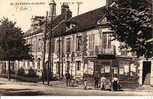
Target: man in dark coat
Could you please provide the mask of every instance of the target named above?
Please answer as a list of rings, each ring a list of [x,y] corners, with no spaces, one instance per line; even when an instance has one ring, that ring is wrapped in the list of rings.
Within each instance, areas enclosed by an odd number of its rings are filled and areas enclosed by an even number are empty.
[[[99,86],[99,76],[98,72],[96,72],[94,78],[95,84],[95,88],[98,88]]]
[[[66,79],[66,85],[67,87],[70,86],[71,76],[69,72],[68,71],[65,75]]]
[[[114,91],[118,91],[119,87],[119,81],[117,77],[117,76],[116,74],[112,80],[112,86]]]

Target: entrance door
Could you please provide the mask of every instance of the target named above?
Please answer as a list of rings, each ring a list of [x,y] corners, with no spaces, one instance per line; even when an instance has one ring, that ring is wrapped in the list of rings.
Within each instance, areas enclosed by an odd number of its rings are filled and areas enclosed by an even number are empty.
[[[56,67],[56,73],[60,79],[60,62],[57,62]]]
[[[151,61],[144,61],[143,64],[143,76],[142,81],[143,85],[149,85],[150,83],[151,69]]]

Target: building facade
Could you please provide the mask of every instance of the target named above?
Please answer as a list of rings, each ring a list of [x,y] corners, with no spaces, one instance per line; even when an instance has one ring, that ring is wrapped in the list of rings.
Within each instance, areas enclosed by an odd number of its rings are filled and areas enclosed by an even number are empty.
[[[114,38],[112,36],[113,31],[111,30],[108,22],[105,16],[105,6],[74,17],[71,17],[72,13],[69,9],[68,5],[64,4],[61,7],[61,14],[57,16],[53,9],[56,9],[56,4],[53,0],[50,4],[50,13],[53,13],[53,37],[54,41],[52,43],[52,53],[53,63],[51,71],[54,77],[57,77],[58,79],[63,78],[66,72],[68,72],[72,75],[74,79],[82,79],[84,75],[93,75],[97,72],[103,76],[107,76],[110,78],[114,76],[114,75],[118,75],[121,79],[132,79],[132,77],[136,77],[138,73],[138,67],[136,59],[132,53],[127,52],[127,50],[122,49],[118,48],[124,44],[112,39]],[[32,22],[31,29],[29,29],[25,35],[25,39],[27,40],[27,43],[32,45],[32,52],[34,59],[31,63],[30,61],[18,62],[18,66],[24,67],[26,69],[32,68],[36,70],[37,74],[41,76],[43,67],[42,64],[43,59],[43,55],[44,49],[43,51],[44,41],[43,43],[45,28],[45,17],[36,16],[32,18]],[[46,39],[46,57],[45,61],[47,62],[48,52],[48,39]],[[47,19],[49,27],[51,14],[49,16]]]

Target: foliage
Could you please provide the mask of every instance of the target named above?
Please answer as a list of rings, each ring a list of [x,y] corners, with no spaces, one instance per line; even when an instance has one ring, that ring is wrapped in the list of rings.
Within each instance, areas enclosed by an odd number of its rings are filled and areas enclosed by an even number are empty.
[[[32,77],[37,77],[36,71],[34,69],[30,68],[28,71],[28,72],[27,76]]]
[[[152,35],[152,6],[151,1],[147,0],[114,0],[114,3],[108,7],[107,6],[106,12],[106,16],[109,21],[110,21],[112,29],[113,29],[115,33],[112,35],[118,40],[126,44],[124,47],[127,48],[131,47],[130,48],[132,52],[135,52],[138,57],[143,56],[146,58],[149,58],[153,56],[153,45],[147,40],[150,40]]]
[[[17,60],[28,59],[32,59],[32,55],[29,54],[30,50],[30,45],[26,44],[26,40],[24,39],[24,35],[22,34],[24,34],[21,29],[22,28],[16,27],[16,23],[8,20],[8,18],[3,18],[5,19],[0,20],[0,60],[11,61]]]
[[[22,67],[18,69],[17,74],[17,75],[21,76],[25,76],[25,72],[24,67],[23,69]]]

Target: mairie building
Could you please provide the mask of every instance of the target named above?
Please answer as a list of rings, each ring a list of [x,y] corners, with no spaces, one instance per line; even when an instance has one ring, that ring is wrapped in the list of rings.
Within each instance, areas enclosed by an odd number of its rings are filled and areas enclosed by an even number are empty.
[[[106,0],[106,6],[104,6],[88,12],[72,17],[72,13],[70,10],[68,5],[64,3],[61,7],[61,14],[56,16],[56,4],[54,0],[52,0],[49,5],[50,7],[49,15],[47,17],[43,16],[35,16],[31,18],[31,28],[26,32],[24,36],[28,44],[31,44],[31,53],[33,56],[33,61],[29,61],[25,60],[15,62],[15,65],[18,69],[22,67],[26,70],[33,68],[41,78],[42,74],[43,68],[44,42],[46,39],[46,50],[45,59],[46,65],[48,61],[48,57],[49,41],[48,36],[50,32],[50,28],[52,25],[52,41],[51,43],[52,63],[50,71],[53,73],[53,77],[60,79],[64,78],[66,72],[68,72],[72,75],[73,79],[82,79],[84,75],[88,75],[92,77],[95,73],[99,73],[101,77],[102,75],[110,79],[115,75],[117,75],[121,81],[130,81],[136,83],[140,85],[146,84],[153,85],[153,62],[149,61],[150,62],[146,61],[142,58],[137,58],[134,53],[129,52],[128,49],[120,49],[125,44],[113,39],[115,38],[111,35],[115,32],[111,30],[110,24],[105,15],[105,11],[107,6],[109,6],[112,2],[112,0]],[[47,37],[45,40],[44,37],[47,31]],[[148,68],[144,67],[144,64],[148,66]],[[52,22],[51,17],[54,17]],[[46,67],[47,70],[47,64]]]

